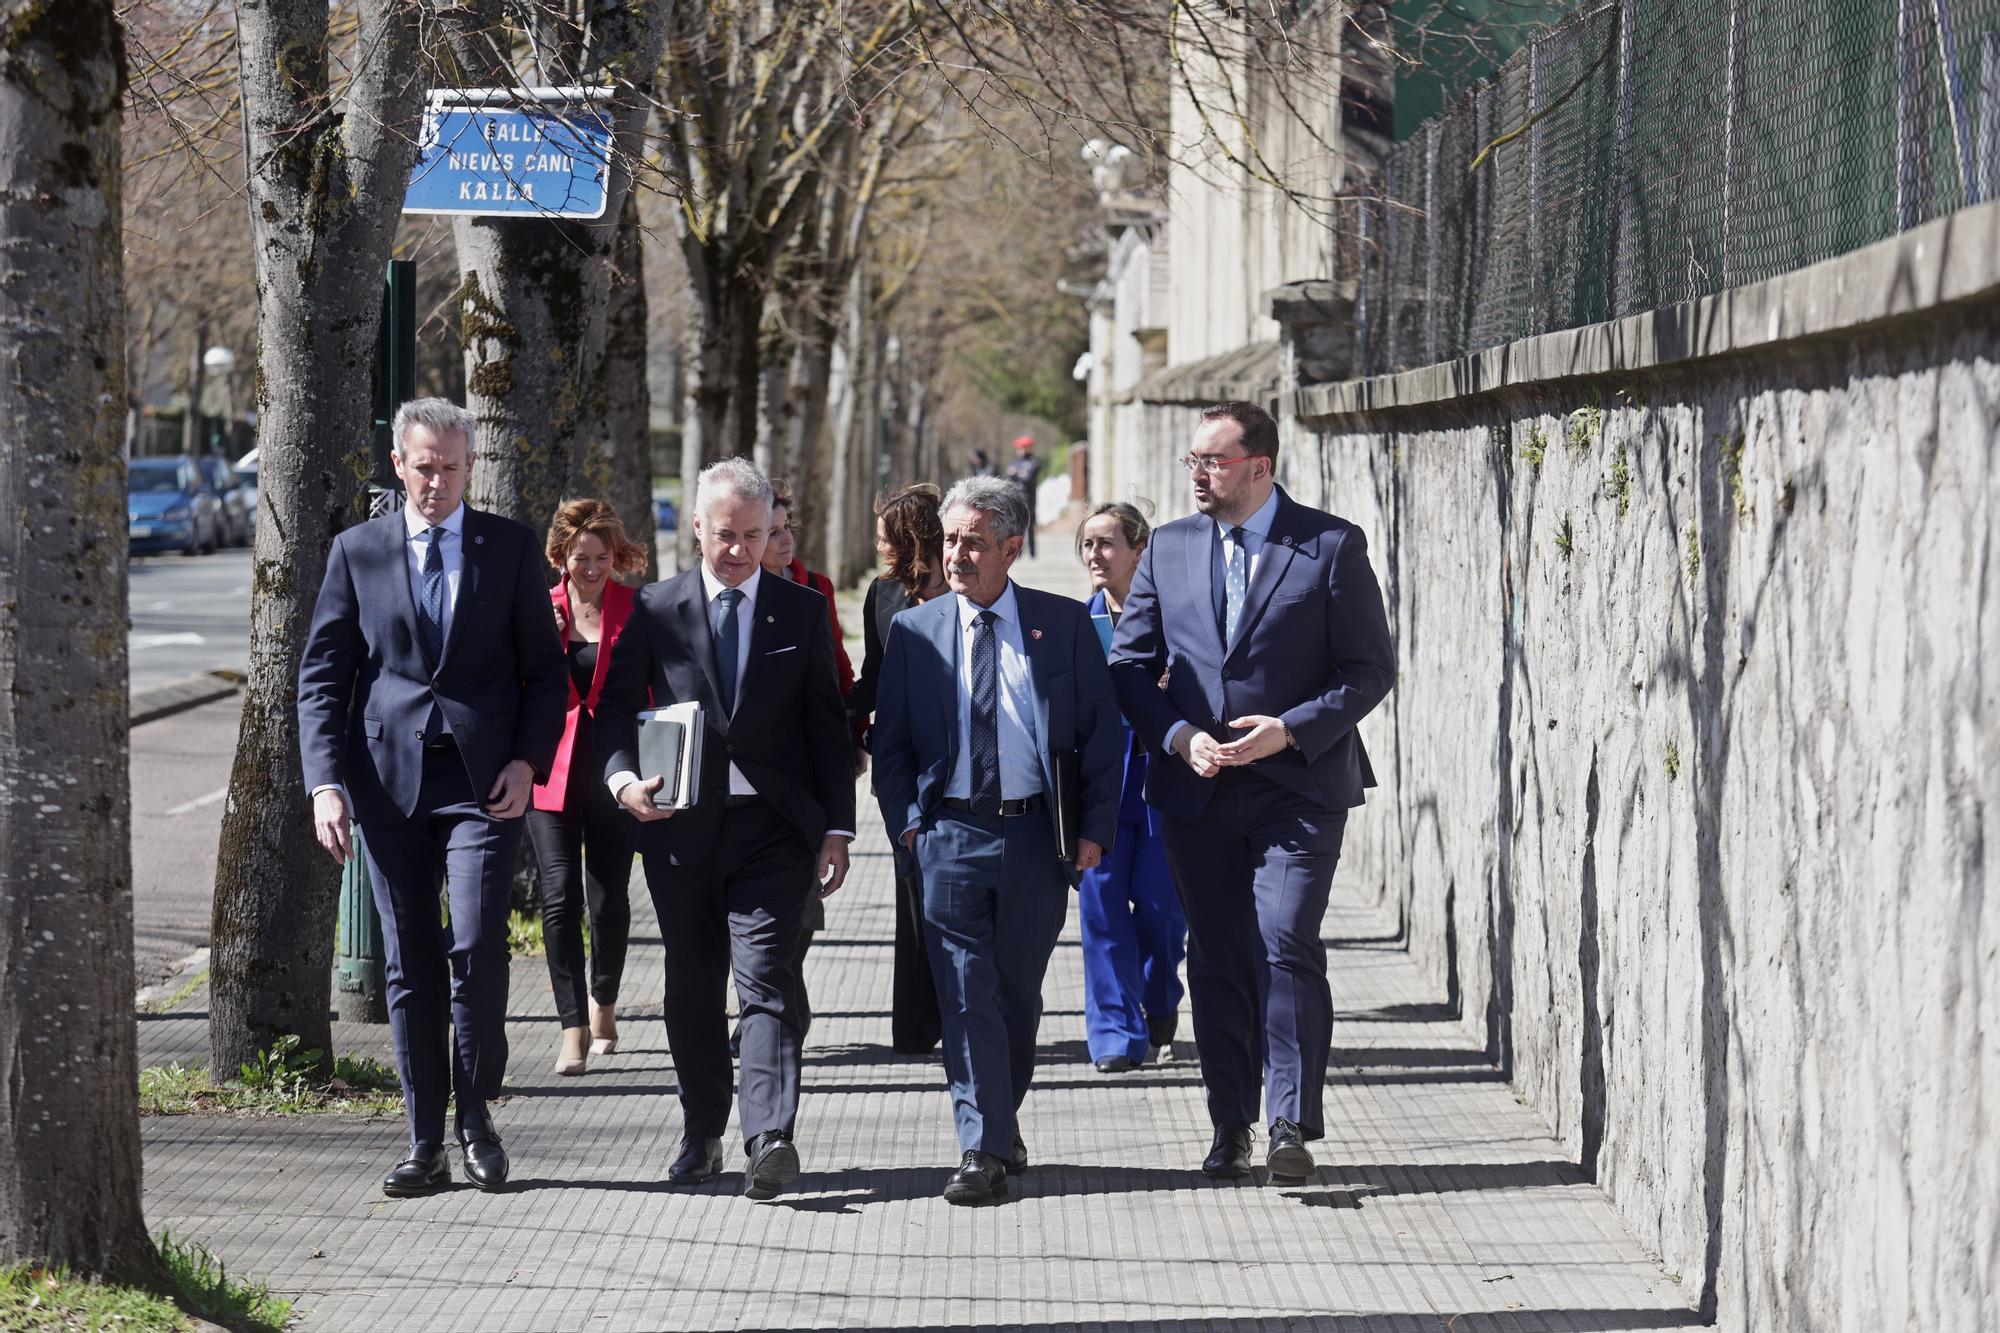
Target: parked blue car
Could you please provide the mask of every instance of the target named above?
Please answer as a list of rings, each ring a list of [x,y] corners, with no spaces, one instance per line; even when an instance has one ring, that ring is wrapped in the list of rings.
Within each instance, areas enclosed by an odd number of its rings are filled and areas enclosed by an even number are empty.
[[[139,554],[178,550],[187,555],[216,550],[223,540],[224,502],[204,476],[195,459],[186,455],[132,459],[129,466],[128,507],[130,553]]]
[[[664,531],[677,530],[677,510],[673,503],[667,499],[655,497],[652,502],[656,529]]]

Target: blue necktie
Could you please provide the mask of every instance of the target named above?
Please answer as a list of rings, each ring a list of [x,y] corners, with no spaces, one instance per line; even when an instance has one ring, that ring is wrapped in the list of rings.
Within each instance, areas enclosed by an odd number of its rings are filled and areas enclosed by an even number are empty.
[[[444,610],[446,580],[440,545],[446,531],[434,525],[421,535],[426,547],[422,568],[421,595],[418,620],[423,649],[430,671],[435,674],[440,664],[445,637]],[[434,697],[426,723],[425,736],[441,735],[445,730],[444,719]]]
[[[1226,549],[1225,584],[1225,647],[1233,645],[1247,594],[1246,556],[1244,547],[1245,529],[1237,525],[1230,530]]]
[[[725,715],[733,715],[738,684],[737,673],[739,654],[737,607],[744,596],[740,589],[726,587],[718,595],[720,609],[715,641],[721,697]]]
[[[987,609],[976,615],[971,663],[970,759],[973,809],[975,813],[990,817],[999,816],[1002,794],[998,748],[997,695],[997,647],[994,629],[995,613]]]

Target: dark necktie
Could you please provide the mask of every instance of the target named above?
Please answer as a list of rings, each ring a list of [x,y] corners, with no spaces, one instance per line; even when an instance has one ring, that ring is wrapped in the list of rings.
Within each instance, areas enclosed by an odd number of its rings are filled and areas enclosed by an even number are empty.
[[[739,651],[737,607],[744,596],[740,589],[726,587],[717,595],[720,606],[715,642],[721,697],[725,715],[733,715],[736,701]]]
[[[418,620],[424,654],[431,671],[434,675],[440,664],[445,637],[444,608],[446,581],[441,552],[444,529],[433,526],[422,535],[426,548],[422,567],[421,594]],[[434,696],[426,721],[425,736],[432,737],[443,734],[446,725]]]
[[[997,647],[994,627],[995,613],[987,609],[976,616],[971,661],[970,763],[973,807],[975,813],[990,817],[999,816],[1002,794],[999,761],[997,703]]]

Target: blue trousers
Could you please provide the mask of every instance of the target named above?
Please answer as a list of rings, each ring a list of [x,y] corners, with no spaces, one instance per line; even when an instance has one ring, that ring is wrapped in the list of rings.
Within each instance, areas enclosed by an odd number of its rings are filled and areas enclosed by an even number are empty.
[[[457,751],[426,751],[417,812],[408,821],[368,821],[360,825],[373,896],[383,924],[386,1002],[413,1145],[443,1146],[446,1102],[455,1087],[460,1109],[499,1096],[508,1054],[505,1030],[509,975],[507,923],[515,858],[524,820],[499,821],[484,814]],[[449,924],[440,923],[440,881],[449,906]]]
[[[1347,813],[1317,805],[1247,769],[1223,770],[1209,806],[1198,820],[1165,819],[1165,847],[1189,925],[1187,968],[1195,1035],[1212,1124],[1258,1124],[1261,1099],[1271,1120],[1290,1119],[1311,1139],[1324,1133],[1323,1094],[1332,1041],[1333,1008],[1321,931]]]
[[[1087,1043],[1092,1061],[1121,1056],[1143,1062],[1150,1049],[1148,1019],[1174,1014],[1183,995],[1178,969],[1185,954],[1187,927],[1170,872],[1164,842],[1141,822],[1121,821],[1115,843],[1102,865],[1081,875],[1079,898]]]
[[[1067,911],[1068,886],[1047,812],[1038,811],[1011,818],[987,818],[943,808],[916,837],[915,850],[921,870],[926,942],[936,983],[943,1028],[942,1054],[950,1087],[960,1152],[976,1149],[1003,1159],[1011,1157],[1018,1112],[1032,1079],[1044,975]]]

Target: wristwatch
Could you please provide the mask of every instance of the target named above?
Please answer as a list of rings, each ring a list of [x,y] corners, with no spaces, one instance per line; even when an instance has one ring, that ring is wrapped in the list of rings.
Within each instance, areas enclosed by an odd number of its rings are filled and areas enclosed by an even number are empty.
[[[1284,734],[1285,746],[1293,750],[1301,752],[1295,736],[1287,724],[1280,719],[1279,724]]]

